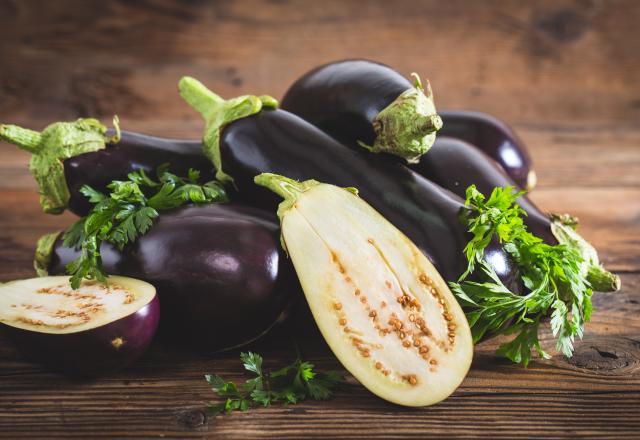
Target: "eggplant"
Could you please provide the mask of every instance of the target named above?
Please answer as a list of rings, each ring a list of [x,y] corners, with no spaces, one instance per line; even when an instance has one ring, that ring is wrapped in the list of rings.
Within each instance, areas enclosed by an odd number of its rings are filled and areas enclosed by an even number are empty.
[[[108,277],[108,286],[85,280],[77,290],[70,288],[68,277],[56,276],[14,281],[0,285],[0,331],[6,332],[24,354],[43,363],[51,369],[71,376],[95,376],[115,371],[127,366],[143,354],[155,335],[160,315],[159,303],[155,288],[148,283],[136,279],[114,276]]]
[[[183,78],[179,85],[180,92],[187,102],[207,118],[204,138],[205,154],[210,157],[217,169],[216,177],[223,182],[232,182],[238,190],[237,199],[251,205],[273,210],[280,201],[271,192],[254,184],[253,179],[257,174],[268,172],[287,176],[296,180],[317,179],[327,183],[343,187],[356,187],[364,199],[413,241],[416,245],[433,263],[441,275],[448,281],[455,281],[466,269],[467,263],[463,250],[470,237],[460,218],[466,211],[463,199],[443,189],[399,163],[390,163],[380,156],[349,149],[316,127],[294,114],[265,106],[246,104],[254,110],[254,114],[236,119],[224,116],[228,109],[235,109],[241,100],[259,103],[260,98],[247,96],[225,101],[207,89],[194,78]],[[521,292],[521,285],[517,270],[506,252],[497,241],[493,241],[487,249],[485,257],[500,277],[513,291]]]
[[[517,185],[497,162],[472,144],[457,139],[439,136],[429,154],[410,166],[413,170],[437,184],[461,197],[465,197],[467,188],[473,184],[483,194],[488,195],[497,187],[516,187]],[[577,220],[567,215],[550,215],[541,211],[530,199],[527,195],[523,193],[516,202],[526,214],[524,222],[530,232],[542,239],[546,244],[553,245],[561,243],[577,248],[588,262],[586,269],[589,273],[588,278],[594,290],[606,292],[620,290],[620,277],[605,270],[599,262],[596,250],[576,232]]]
[[[250,342],[265,333],[281,318],[296,290],[297,283],[290,264],[279,247],[279,227],[274,214],[246,206],[209,204],[184,207],[162,213],[149,231],[121,251],[108,243],[102,243],[101,251],[104,270],[108,273],[124,275],[144,280],[156,286],[164,311],[160,330],[162,339],[206,353],[232,348]],[[65,266],[80,255],[80,251],[63,245],[62,235],[58,233],[41,239],[35,263],[40,273],[65,274]]]
[[[161,164],[170,163],[173,172],[185,176],[190,168],[197,169],[206,180],[212,179],[212,166],[202,155],[200,142],[155,137],[119,130],[116,119],[114,119],[115,130],[109,130],[95,119],[80,119],[74,122],[60,122],[49,125],[41,133],[12,125],[0,125],[0,138],[32,153],[29,169],[39,184],[40,202],[45,213],[58,214],[67,209],[80,216],[86,215],[92,207],[80,190],[86,184],[103,193],[108,184],[115,180],[124,180],[131,171],[142,170],[152,174]]]
[[[399,127],[395,125],[384,127],[389,121],[385,120],[383,112],[408,93],[413,93],[421,88],[419,81],[414,85],[397,72],[385,65],[365,60],[346,60],[323,65],[305,74],[290,87],[283,98],[281,108],[297,115],[310,122],[348,146],[376,145],[381,142],[395,145],[387,150],[377,149],[373,150],[391,152],[401,156],[405,148],[411,150],[411,139],[406,138],[407,127],[421,126],[422,117],[416,116],[417,109],[406,106],[403,110],[411,122]],[[459,138],[473,143],[498,162],[521,188],[531,189],[536,181],[530,156],[525,146],[505,123],[486,114],[475,112],[449,111],[438,114],[443,119],[439,133]],[[432,100],[431,90],[427,83],[425,90],[427,97]],[[416,162],[420,155],[409,155],[410,162]],[[400,141],[401,145],[393,144]]]
[[[345,189],[315,181],[298,182],[274,174],[261,174],[254,179],[256,183],[272,190],[284,198],[278,209],[284,244],[293,262],[314,318],[327,343],[341,363],[369,390],[383,399],[405,406],[425,406],[439,402],[451,394],[463,380],[471,365],[473,346],[470,329],[463,311],[445,282],[429,261],[408,238],[364,201],[352,193],[354,189]]]

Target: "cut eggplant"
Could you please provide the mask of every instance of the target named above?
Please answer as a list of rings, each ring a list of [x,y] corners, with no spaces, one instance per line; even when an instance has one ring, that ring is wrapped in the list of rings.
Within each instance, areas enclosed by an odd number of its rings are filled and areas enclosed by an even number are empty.
[[[19,349],[28,356],[44,363],[53,369],[69,375],[91,376],[120,369],[131,363],[145,351],[154,337],[159,321],[159,304],[155,289],[151,284],[131,278],[111,276],[107,285],[85,280],[77,290],[70,288],[68,276],[53,276],[15,281],[0,285],[0,326],[12,337]]]
[[[366,388],[383,399],[405,406],[425,406],[439,402],[448,396],[459,386],[469,369],[473,352],[471,334],[464,314],[445,282],[431,263],[409,239],[364,201],[348,190],[311,180],[300,183],[281,176],[266,173],[256,177],[256,183],[271,189],[286,199],[277,210],[281,221],[283,243],[291,258],[318,327],[337,358]]]

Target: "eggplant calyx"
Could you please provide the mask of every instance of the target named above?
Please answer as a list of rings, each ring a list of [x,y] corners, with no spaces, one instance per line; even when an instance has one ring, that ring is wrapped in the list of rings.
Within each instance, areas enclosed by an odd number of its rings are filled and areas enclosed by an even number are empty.
[[[577,218],[566,215],[551,214],[551,231],[560,244],[566,245],[568,247],[577,250],[582,257],[581,270],[594,291],[603,292],[611,292],[618,291],[621,286],[620,277],[606,270],[600,262],[596,249],[575,231],[578,223]]]
[[[415,73],[417,79],[414,87],[405,91],[395,100],[378,114],[372,123],[376,136],[372,147],[358,141],[359,145],[375,153],[386,152],[403,158],[409,163],[417,163],[420,157],[430,149],[435,141],[436,133],[443,125],[441,117],[437,114],[433,98],[433,93],[428,81],[424,89],[422,83]]]
[[[33,264],[37,274],[40,277],[49,276],[49,268],[51,263],[51,259],[55,243],[58,238],[63,231],[59,231],[51,233],[42,236],[37,242]]]
[[[276,99],[267,95],[258,96],[250,95],[245,95],[226,100],[213,92],[196,79],[191,77],[181,77],[178,87],[181,97],[206,120],[203,138],[203,152],[212,162],[216,170],[216,179],[223,183],[233,183],[233,178],[222,170],[222,162],[220,150],[220,132],[229,123],[258,113],[264,108],[277,108],[278,104]]]
[[[58,214],[63,212],[68,205],[70,195],[65,178],[63,161],[78,155],[97,151],[105,148],[107,144],[118,143],[120,136],[117,117],[114,117],[113,123],[116,130],[116,136],[106,136],[107,128],[96,119],[86,118],[71,122],[59,122],[49,125],[41,132],[34,131],[13,125],[0,125],[0,139],[14,144],[24,150],[29,151],[32,155],[29,165],[29,170],[38,183],[40,196],[40,204],[45,213]]]

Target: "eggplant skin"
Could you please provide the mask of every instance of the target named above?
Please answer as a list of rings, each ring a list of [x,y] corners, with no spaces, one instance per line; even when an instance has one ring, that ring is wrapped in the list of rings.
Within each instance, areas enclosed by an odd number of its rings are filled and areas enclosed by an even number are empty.
[[[361,197],[399,229],[431,260],[446,281],[456,281],[468,265],[463,250],[470,237],[460,218],[465,211],[464,200],[422,177],[397,161],[388,161],[386,157],[348,148],[298,116],[282,110],[264,110],[257,114],[231,123],[222,130],[220,148],[223,170],[233,177],[238,190],[237,198],[247,204],[273,210],[278,206],[279,199],[270,191],[253,183],[254,176],[263,173],[274,173],[300,181],[312,179],[339,186],[357,188]],[[505,250],[495,241],[488,246],[487,256],[501,279],[515,292],[522,291],[518,272]]]
[[[123,275],[147,281],[156,287],[163,309],[163,318],[160,328],[160,338],[207,353],[235,347],[255,339],[267,331],[282,315],[294,294],[300,290],[291,265],[279,244],[279,225],[273,213],[245,206],[211,204],[185,207],[162,214],[149,232],[120,252],[109,244],[103,244],[104,266],[109,273]],[[64,273],[64,266],[78,256],[78,251],[64,247],[59,237],[54,246],[50,269],[51,274]]]
[[[171,172],[178,175],[186,175],[190,167],[199,170],[203,179],[208,181],[213,179],[213,168],[211,164],[202,153],[202,146],[201,142],[193,141],[159,138],[131,132],[123,131],[119,142],[115,144],[109,144],[103,149],[94,152],[82,154],[71,158],[65,159],[63,163],[66,182],[70,193],[69,208],[75,215],[84,216],[90,211],[91,205],[86,197],[79,191],[84,185],[88,185],[99,191],[106,191],[107,185],[113,181],[126,179],[129,173],[138,170],[143,170],[155,178],[155,171],[160,164],[169,163]]]
[[[156,333],[160,319],[160,307],[157,294],[151,301],[134,313],[99,327],[75,333],[59,334],[51,334],[22,329],[2,324],[0,325],[26,357],[39,361],[50,369],[73,377],[94,377],[121,370],[135,361],[146,351]]]
[[[444,188],[451,191],[461,197],[465,197],[466,188],[473,184],[479,191],[487,196],[497,187],[517,187],[517,183],[507,174],[503,168],[490,157],[474,145],[458,139],[439,135],[428,155],[423,156],[417,164],[409,165],[413,170]],[[551,223],[548,215],[543,212],[524,194],[518,199],[518,203],[527,215],[524,219],[525,224],[531,232],[541,238],[547,243],[553,245],[558,243],[551,230]]]
[[[327,64],[314,69],[304,75],[291,86],[282,100],[281,108],[301,117],[350,147],[361,148],[356,142],[361,141],[368,145],[373,145],[375,135],[372,124],[376,116],[402,93],[413,87],[409,80],[388,66],[376,62],[364,60],[345,60]],[[473,143],[499,163],[521,188],[526,188],[531,181],[532,161],[528,151],[523,143],[505,123],[485,113],[464,111],[438,111],[444,123],[438,134],[455,137]]]
[[[459,139],[474,145],[492,159],[496,161],[517,186],[524,189],[532,189],[535,183],[532,160],[527,148],[512,128],[508,126],[505,122],[485,113],[480,112],[456,110],[438,112],[444,121],[443,126],[438,133],[439,136],[445,136]]]

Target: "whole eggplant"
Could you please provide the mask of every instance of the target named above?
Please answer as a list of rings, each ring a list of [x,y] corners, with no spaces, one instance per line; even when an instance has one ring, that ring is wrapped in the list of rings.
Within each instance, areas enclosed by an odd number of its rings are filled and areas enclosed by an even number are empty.
[[[137,278],[153,284],[157,289],[163,313],[160,329],[164,338],[192,347],[204,353],[235,347],[255,339],[266,332],[280,319],[293,296],[299,288],[290,263],[284,255],[279,243],[279,226],[274,214],[248,206],[211,204],[185,207],[162,213],[150,231],[121,251],[107,243],[102,243],[101,252],[104,269],[107,273]],[[52,274],[65,274],[65,266],[79,256],[79,250],[64,246],[61,234],[47,245],[40,246],[35,266]]]
[[[86,215],[91,207],[87,199],[80,191],[84,185],[88,185],[100,191],[104,191],[107,185],[114,180],[125,179],[131,171],[142,170],[152,174],[160,164],[171,163],[172,171],[185,176],[190,168],[200,171],[202,176],[208,180],[212,179],[212,166],[202,154],[201,143],[197,142],[148,136],[132,132],[109,130],[95,119],[81,119],[74,122],[59,122],[46,127],[41,133],[12,125],[0,125],[0,139],[13,143],[33,154],[30,164],[30,170],[38,182],[43,210],[48,213],[58,214],[67,209],[80,216]]]
[[[227,108],[237,109],[239,99],[224,101],[193,78],[183,78],[179,86],[182,97],[204,115],[214,115],[214,120],[208,121],[205,136],[206,153],[217,166],[217,177],[221,180],[232,180],[238,191],[238,198],[248,204],[274,210],[280,201],[272,192],[254,184],[253,179],[257,174],[268,172],[287,176],[297,180],[315,179],[343,187],[356,187],[363,198],[412,240],[424,254],[428,256],[445,279],[453,282],[463,273],[467,265],[463,250],[470,237],[460,218],[465,212],[464,201],[452,193],[443,189],[399,163],[390,163],[380,156],[349,149],[319,129],[294,114],[281,110],[270,110],[256,105],[257,113],[217,126],[219,120],[229,120],[219,115]],[[521,288],[518,274],[504,249],[495,240],[487,249],[486,258],[504,282],[516,292]],[[251,97],[240,97],[248,102]]]
[[[481,193],[488,195],[497,187],[517,187],[516,183],[507,174],[493,159],[470,143],[454,138],[439,136],[429,154],[410,166],[413,170],[437,184],[461,197],[465,197],[466,189],[473,184]],[[614,291],[620,288],[620,278],[603,269],[599,263],[595,249],[574,231],[578,220],[566,215],[550,215],[541,211],[530,199],[527,195],[523,194],[518,199],[518,204],[525,212],[524,222],[528,230],[540,238],[546,243],[552,245],[563,243],[576,247],[590,262],[588,269],[590,273],[588,278],[596,291]]]
[[[415,88],[406,78],[386,65],[365,60],[346,60],[323,65],[305,74],[290,87],[283,98],[281,108],[297,115],[310,122],[348,146],[373,145],[376,141],[376,125],[382,121],[376,121],[382,111],[397,101],[401,95]],[[443,122],[439,133],[462,139],[473,143],[498,162],[521,188],[532,188],[536,180],[530,156],[525,146],[506,124],[486,114],[476,112],[448,111],[438,112]],[[394,136],[401,135],[399,131]]]

